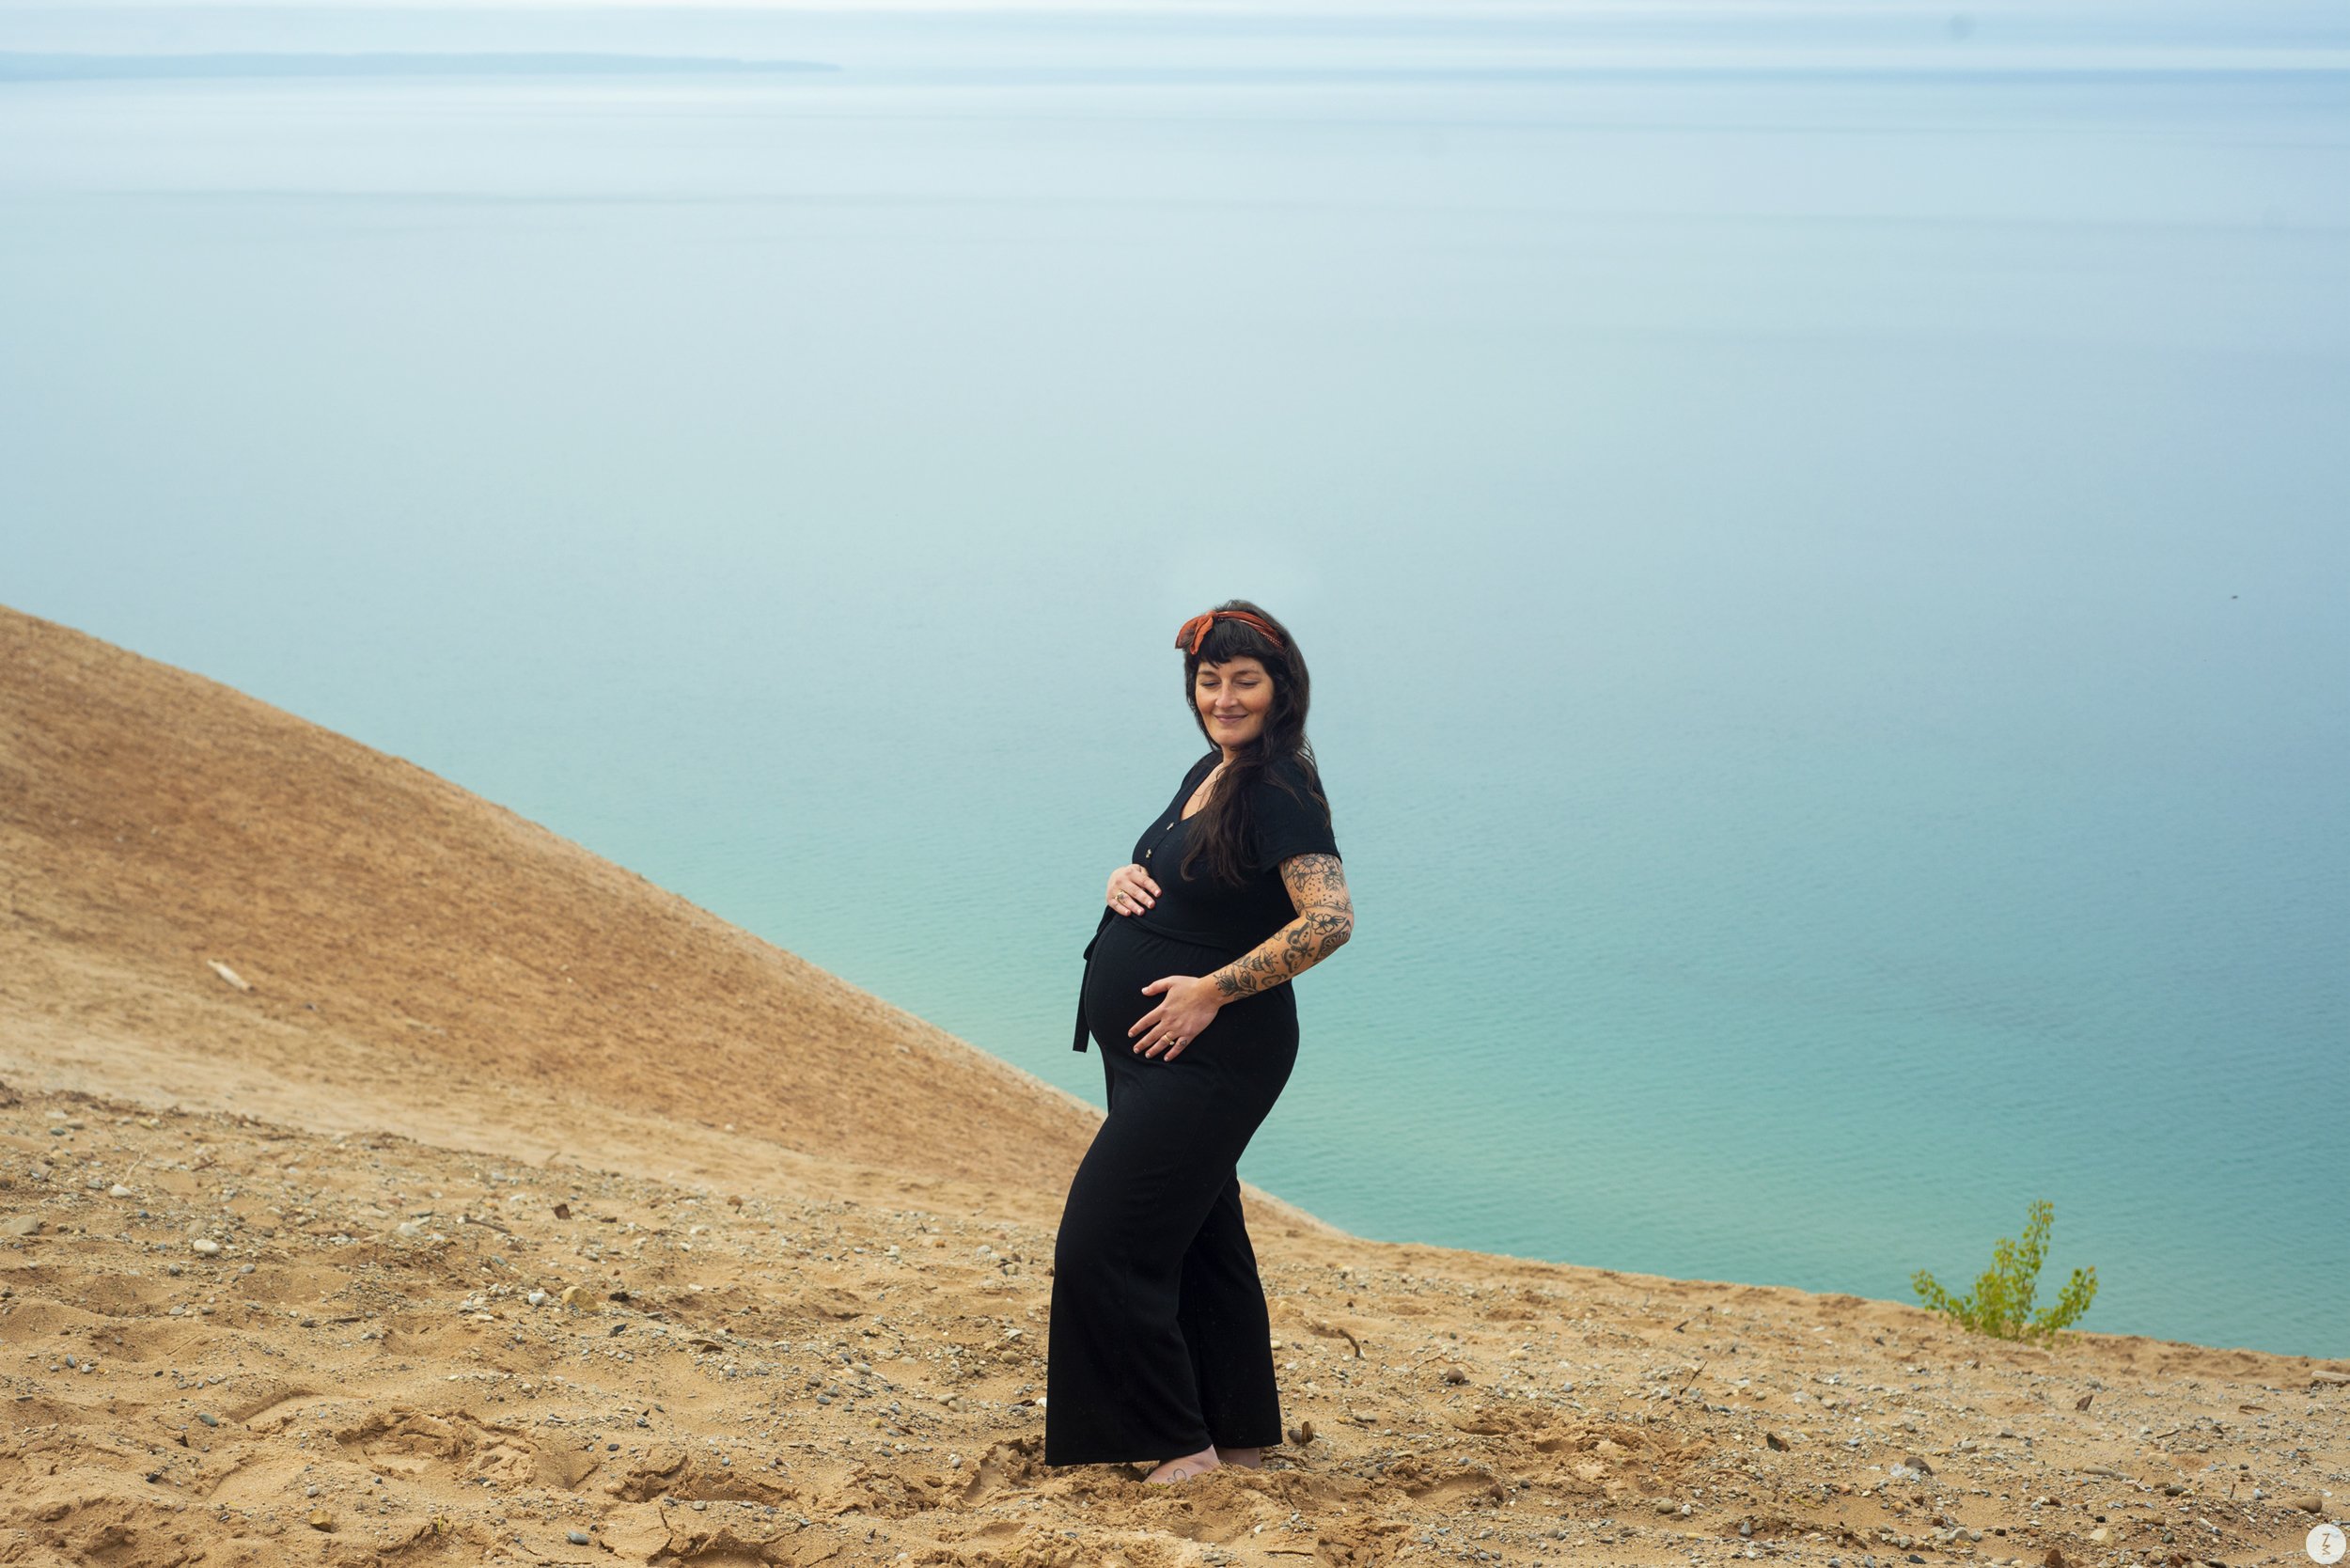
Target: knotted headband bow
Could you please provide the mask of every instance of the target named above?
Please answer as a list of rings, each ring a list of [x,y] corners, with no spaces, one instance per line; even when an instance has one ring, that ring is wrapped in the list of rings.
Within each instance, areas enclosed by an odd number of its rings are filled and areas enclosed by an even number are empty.
[[[1174,645],[1191,654],[1197,654],[1214,620],[1220,618],[1232,619],[1253,626],[1278,649],[1284,646],[1280,638],[1263,619],[1246,612],[1225,610],[1213,610],[1187,619],[1179,630]]]

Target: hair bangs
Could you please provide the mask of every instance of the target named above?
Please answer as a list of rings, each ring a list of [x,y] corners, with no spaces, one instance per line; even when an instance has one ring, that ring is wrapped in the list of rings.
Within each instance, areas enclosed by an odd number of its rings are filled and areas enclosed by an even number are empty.
[[[1279,658],[1279,652],[1260,631],[1245,622],[1220,618],[1214,622],[1203,640],[1198,653],[1191,661],[1192,668],[1200,664],[1223,664],[1241,657],[1253,657],[1272,667],[1274,661]]]

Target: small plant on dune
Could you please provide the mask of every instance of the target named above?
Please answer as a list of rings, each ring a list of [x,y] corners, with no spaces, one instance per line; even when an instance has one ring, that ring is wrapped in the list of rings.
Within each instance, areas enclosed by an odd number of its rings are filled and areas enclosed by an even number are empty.
[[[1997,1243],[1993,1263],[1977,1280],[1973,1291],[1966,1297],[1952,1297],[1927,1270],[1913,1275],[1913,1288],[1927,1309],[1950,1316],[1967,1329],[2001,1339],[2051,1341],[2086,1312],[2096,1292],[2095,1268],[2076,1268],[2053,1307],[2031,1310],[2053,1218],[2053,1203],[2043,1200],[2033,1203],[2021,1243],[2004,1237]]]

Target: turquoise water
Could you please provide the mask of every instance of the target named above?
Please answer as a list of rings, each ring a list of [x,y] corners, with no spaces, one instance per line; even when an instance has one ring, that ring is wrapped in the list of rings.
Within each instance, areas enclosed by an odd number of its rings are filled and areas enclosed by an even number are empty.
[[[1355,942],[1301,984],[1302,1062],[1245,1174],[1352,1230],[1629,1269],[1906,1298],[1913,1269],[1967,1281],[2039,1197],[2057,1205],[2050,1274],[2098,1267],[2091,1328],[2347,1356],[2350,644],[2350,23],[2316,5],[2022,9],[1798,7],[907,13],[7,8],[1,21],[0,600],[229,682],[503,802],[1005,1058],[1099,1101],[1099,1064],[1065,1043],[1103,879],[1198,751],[1169,641],[1180,619],[1236,592],[1289,619],[1315,667],[1317,740],[1359,912]],[[456,55],[446,71],[250,71],[192,55]],[[805,61],[826,71],[677,70],[678,58]]]

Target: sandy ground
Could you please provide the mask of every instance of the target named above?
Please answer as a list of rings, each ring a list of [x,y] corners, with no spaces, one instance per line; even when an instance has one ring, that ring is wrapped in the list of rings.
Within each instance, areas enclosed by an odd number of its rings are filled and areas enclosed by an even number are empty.
[[[1047,1471],[1039,1462],[1052,1222],[1093,1114],[1080,1104],[447,783],[220,687],[44,622],[0,610],[0,1561],[141,1564],[318,1561],[1104,1564],[1802,1560],[1825,1564],[2300,1562],[2311,1525],[2350,1514],[2350,1365],[2091,1333],[2046,1351],[1974,1339],[1909,1306],[1361,1242],[1251,1192],[1292,1438],[1262,1469],[1156,1489],[1112,1466]]]

